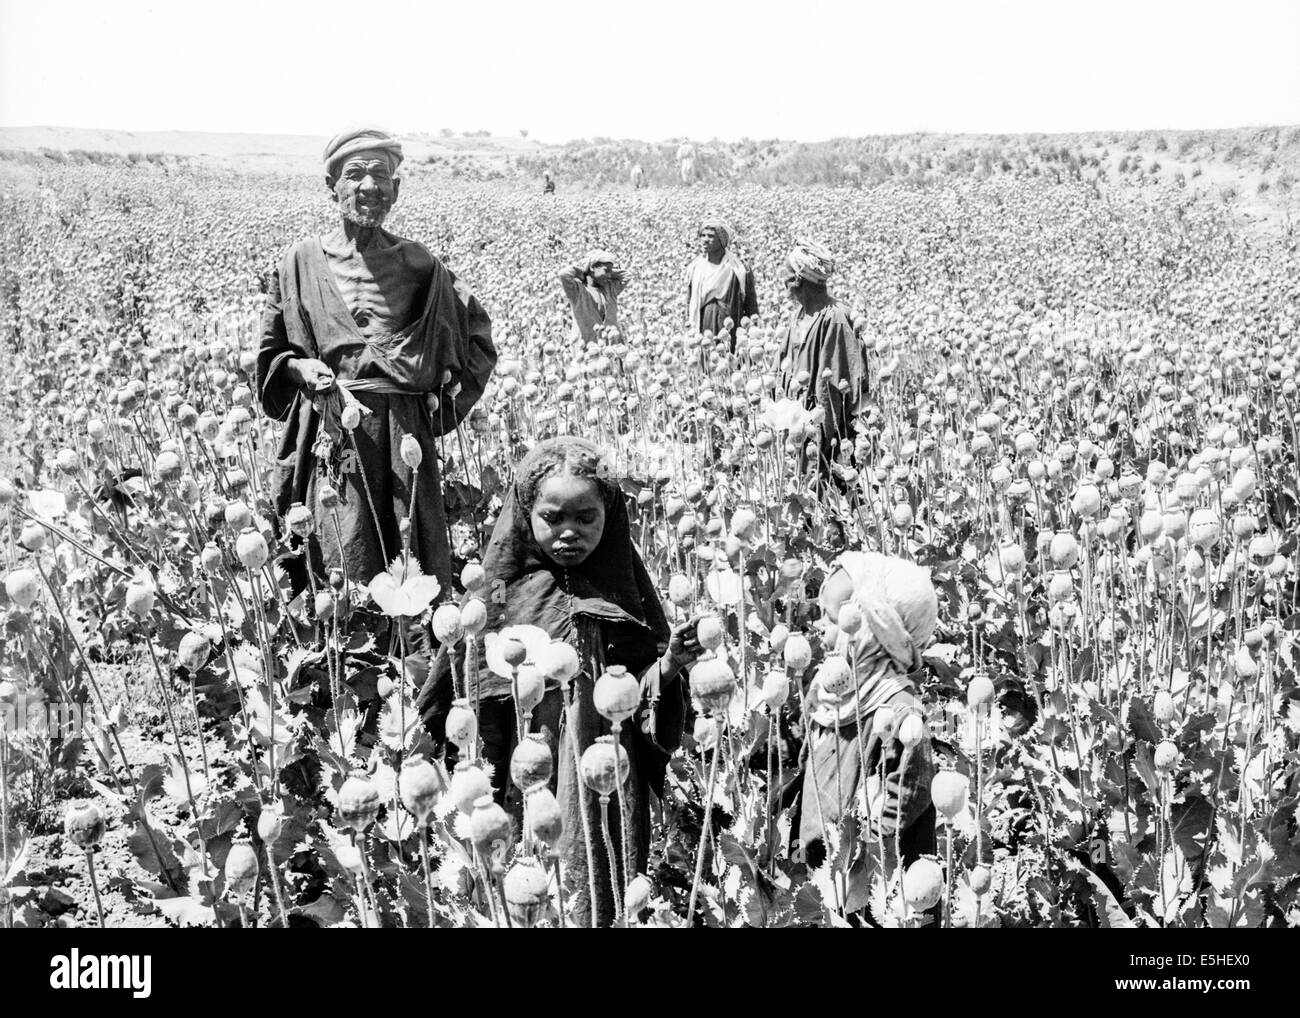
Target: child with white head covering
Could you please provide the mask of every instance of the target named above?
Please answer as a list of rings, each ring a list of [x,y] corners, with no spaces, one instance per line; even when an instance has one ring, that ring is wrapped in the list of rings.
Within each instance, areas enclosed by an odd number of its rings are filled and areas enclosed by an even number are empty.
[[[920,667],[920,652],[932,637],[937,623],[937,597],[928,570],[908,561],[871,552],[849,552],[836,559],[819,593],[829,639],[836,650],[820,667],[807,692],[808,740],[804,748],[799,836],[813,864],[823,858],[825,824],[840,824],[850,812],[858,816],[863,828],[883,837],[887,852],[892,853],[896,830],[905,863],[935,850],[934,811],[929,794],[934,767],[929,739],[922,724],[919,741],[909,747],[900,738],[900,726],[909,715],[923,716],[912,674]]]

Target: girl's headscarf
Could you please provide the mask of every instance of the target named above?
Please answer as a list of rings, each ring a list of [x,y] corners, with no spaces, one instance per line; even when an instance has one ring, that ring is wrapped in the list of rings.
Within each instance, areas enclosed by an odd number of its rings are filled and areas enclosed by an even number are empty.
[[[908,675],[920,666],[920,651],[930,642],[937,624],[937,596],[928,570],[906,560],[871,552],[848,552],[836,558],[829,573],[843,568],[853,584],[851,600],[862,612],[865,622],[852,637],[841,637],[851,644],[857,688],[837,703],[829,699],[813,684],[813,719],[824,726],[846,725],[868,716],[900,691],[912,689]]]

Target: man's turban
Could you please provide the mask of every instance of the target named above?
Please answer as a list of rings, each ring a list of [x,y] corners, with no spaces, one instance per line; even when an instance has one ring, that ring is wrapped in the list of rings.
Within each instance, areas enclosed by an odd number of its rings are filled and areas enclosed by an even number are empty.
[[[835,262],[828,248],[817,242],[804,239],[797,240],[788,258],[790,264],[796,274],[804,279],[817,284],[824,284],[835,269]]]
[[[396,138],[377,128],[357,128],[342,132],[331,139],[324,149],[323,158],[327,173],[332,177],[337,177],[342,165],[350,155],[365,151],[376,151],[385,153],[389,159],[391,168],[394,172],[403,160],[402,148]]]
[[[732,232],[728,225],[717,217],[708,219],[701,223],[700,230],[712,229],[722,245],[724,249],[730,246],[732,236]]]
[[[588,273],[593,269],[595,265],[604,263],[613,266],[617,260],[614,254],[608,251],[600,249],[593,249],[587,253],[586,266]]]

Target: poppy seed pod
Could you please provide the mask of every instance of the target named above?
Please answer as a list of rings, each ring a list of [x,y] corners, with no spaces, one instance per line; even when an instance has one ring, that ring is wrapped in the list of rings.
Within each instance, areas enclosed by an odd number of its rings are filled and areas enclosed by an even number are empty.
[[[1071,502],[1071,511],[1084,519],[1088,519],[1096,515],[1101,505],[1101,495],[1099,489],[1094,484],[1081,484],[1077,490]]]
[[[637,874],[627,885],[624,903],[625,914],[630,921],[637,921],[637,917],[649,904],[652,888],[648,877],[643,874]]]
[[[1073,577],[1069,570],[1057,570],[1052,573],[1048,588],[1049,600],[1053,603],[1073,600],[1075,592]]]
[[[986,709],[993,700],[995,695],[995,689],[991,680],[987,675],[979,674],[971,679],[967,692],[967,701],[968,707],[975,710]]]
[[[731,523],[731,531],[734,536],[742,540],[746,539],[752,532],[757,523],[757,517],[753,511],[742,506],[733,513]]]
[[[847,661],[843,656],[836,654],[825,658],[819,667],[814,680],[822,691],[828,696],[838,699],[855,686],[855,676]]]
[[[969,779],[955,770],[941,770],[935,774],[931,784],[931,796],[937,810],[950,821],[966,807],[969,790]]]
[[[98,805],[90,801],[82,799],[71,802],[65,813],[65,836],[69,842],[86,852],[92,852],[97,848],[105,832],[106,822],[103,812]]]
[[[511,826],[510,818],[503,808],[496,803],[491,794],[484,794],[476,799],[470,812],[467,824],[471,842],[480,855],[487,857],[493,856],[498,848],[509,842]]]
[[[283,807],[278,801],[269,805],[263,806],[258,816],[257,823],[258,837],[267,844],[268,849],[276,843],[283,829],[284,824]]]
[[[706,615],[701,618],[697,625],[697,634],[700,645],[707,651],[715,651],[722,645],[724,638],[724,629],[721,621],[715,615]]]
[[[342,827],[362,834],[373,823],[381,805],[379,792],[363,771],[354,771],[344,782],[338,793],[338,812]]]
[[[156,475],[164,482],[176,481],[181,475],[183,467],[181,459],[174,451],[167,450],[159,453],[155,460],[154,466]]]
[[[554,849],[564,833],[563,818],[557,799],[545,784],[530,787],[525,796],[525,811],[526,824],[535,838],[550,849]]]
[[[906,870],[903,877],[903,893],[908,905],[920,913],[935,907],[943,893],[944,879],[942,868],[933,859],[921,858],[914,861]]]
[[[1153,756],[1153,761],[1156,771],[1163,773],[1168,773],[1176,767],[1179,756],[1179,751],[1175,743],[1167,739],[1162,741],[1156,746]]]
[[[972,892],[977,896],[982,896],[988,893],[991,887],[992,874],[989,868],[983,865],[978,865],[972,868],[970,875],[970,884]]]
[[[1049,553],[1053,564],[1057,569],[1064,570],[1070,569],[1077,563],[1079,555],[1079,545],[1073,535],[1065,531],[1057,531],[1051,539],[1049,547]]]
[[[704,713],[725,710],[735,692],[736,678],[726,661],[720,658],[714,657],[700,660],[693,665],[689,673],[689,686],[691,694]]]
[[[487,611],[485,603],[477,597],[470,597],[462,607],[460,613],[460,620],[462,628],[467,636],[474,637],[479,635],[485,627],[487,622]]]
[[[502,657],[509,666],[516,669],[527,660],[527,649],[524,643],[515,637],[508,637],[502,640],[500,649]]]
[[[39,585],[37,576],[32,570],[24,569],[18,569],[8,574],[5,579],[5,588],[9,598],[25,610],[31,607],[39,593]]]
[[[535,663],[547,680],[558,683],[562,688],[567,686],[578,672],[581,666],[576,649],[566,642],[556,640],[541,650]]]
[[[207,638],[196,632],[187,632],[181,638],[177,653],[177,663],[193,673],[198,672],[207,661],[211,648]]]
[[[265,539],[260,533],[250,527],[245,527],[240,534],[236,542],[236,555],[243,567],[251,573],[259,570],[268,562],[269,552]]]
[[[155,601],[155,590],[151,583],[135,581],[127,585],[125,601],[128,610],[139,618],[143,618],[151,612]]]
[[[33,552],[39,551],[44,545],[46,541],[46,533],[44,527],[34,521],[26,521],[20,530],[19,543],[26,551]]]
[[[330,484],[320,484],[317,490],[317,500],[318,504],[323,511],[332,512],[337,509],[339,502],[339,497],[337,492]]]
[[[1159,689],[1154,693],[1152,711],[1153,715],[1158,722],[1166,724],[1172,720],[1174,713],[1174,701],[1168,690]]]
[[[412,434],[404,434],[400,443],[400,455],[403,462],[413,470],[418,468],[422,462],[423,452],[418,440]]]
[[[692,600],[693,592],[693,583],[689,577],[681,573],[676,573],[670,579],[668,587],[668,595],[672,603],[680,607],[687,604]]]
[[[1191,544],[1202,551],[1207,550],[1217,544],[1221,533],[1221,525],[1218,515],[1214,510],[1206,508],[1194,510],[1187,527],[1187,537]]]
[[[256,884],[260,868],[258,854],[247,837],[240,837],[233,841],[227,853],[224,870],[226,890],[238,898],[251,894]]]
[[[872,720],[872,735],[882,741],[892,736],[896,718],[894,710],[886,705],[875,711]]]
[[[774,670],[767,673],[764,677],[761,688],[761,698],[771,712],[780,709],[788,699],[791,687],[790,679],[783,670]]]
[[[441,767],[419,755],[407,757],[403,763],[399,783],[402,802],[406,809],[413,814],[421,825],[426,823],[429,815],[447,786],[446,776]]]
[[[247,505],[242,500],[233,500],[224,506],[224,517],[228,526],[237,531],[252,527],[252,514]]]
[[[1001,545],[999,549],[999,560],[1003,570],[1012,575],[1017,575],[1023,571],[1026,563],[1024,551],[1018,544],[1008,542]]]
[[[640,683],[624,666],[612,665],[596,681],[593,691],[593,700],[596,710],[614,725],[619,725],[633,716],[640,702]]]
[[[552,753],[543,733],[533,732],[527,734],[514,750],[510,762],[510,777],[516,787],[525,792],[538,785],[548,783],[554,771],[554,763]]]
[[[549,882],[546,872],[536,860],[526,858],[516,861],[507,872],[503,880],[503,893],[512,923],[521,928],[534,928],[549,897]]]
[[[540,704],[545,695],[545,676],[537,666],[530,662],[526,662],[518,667],[514,681],[514,695],[520,711],[527,715]]]
[[[905,747],[910,748],[914,747],[923,741],[926,735],[925,724],[919,714],[909,712],[898,725],[898,739]]]
[[[448,795],[462,813],[468,814],[472,812],[477,801],[485,795],[490,797],[492,793],[492,783],[482,768],[468,761],[462,760],[456,766],[451,778]]]
[[[464,632],[461,622],[461,611],[459,607],[450,603],[443,603],[432,614],[432,629],[435,636],[441,644],[454,644],[462,639]]]
[[[798,633],[794,633],[789,635],[785,641],[783,649],[783,659],[786,666],[793,674],[800,675],[807,669],[811,662],[812,656],[812,648],[806,637]]]
[[[341,427],[349,432],[354,430],[360,425],[361,419],[361,409],[359,405],[355,403],[349,403],[341,410],[339,421]]]
[[[458,698],[453,700],[445,719],[445,733],[447,738],[463,752],[473,745],[477,734],[477,723],[475,714],[470,708],[468,698]]]
[[[772,627],[768,637],[770,647],[774,653],[782,653],[785,644],[790,635],[790,631],[786,625],[782,623],[778,623]]]
[[[599,796],[608,796],[629,779],[630,763],[628,753],[616,745],[613,736],[603,735],[585,750],[580,759],[580,768],[583,780],[587,787]]]

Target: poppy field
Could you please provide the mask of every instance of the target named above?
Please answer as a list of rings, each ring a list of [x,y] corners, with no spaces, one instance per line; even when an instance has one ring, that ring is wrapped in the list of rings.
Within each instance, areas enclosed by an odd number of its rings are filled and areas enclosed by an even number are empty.
[[[468,185],[412,165],[388,228],[425,245],[467,283],[491,316],[499,361],[486,395],[439,450],[456,576],[450,588],[396,564],[378,577],[318,577],[295,593],[285,564],[300,556],[312,513],[276,519],[269,497],[278,426],[261,412],[253,379],[266,277],[286,246],[331,227],[334,210],[318,178],[143,162],[135,166],[53,165],[7,182],[0,200],[0,501],[3,830],[0,919],[4,926],[428,927],[563,926],[567,918],[554,844],[602,833],[558,830],[540,797],[521,830],[479,797],[502,780],[528,785],[551,763],[518,756],[508,775],[446,766],[413,707],[425,665],[390,638],[394,620],[424,619],[438,643],[473,643],[466,667],[505,668],[522,696],[566,662],[551,648],[484,632],[480,560],[514,465],[541,438],[572,433],[596,441],[615,463],[637,544],[672,622],[704,612],[693,718],[656,807],[648,870],[620,888],[619,926],[1276,927],[1300,925],[1299,410],[1300,254],[1293,236],[1245,229],[1227,204],[1193,198],[1171,183],[1108,186],[1031,173],[846,187],[729,185],[541,193],[508,181]],[[815,858],[792,838],[789,809],[804,736],[801,704],[834,635],[816,600],[831,560],[861,547],[927,566],[939,595],[939,628],[916,678],[936,763],[937,853],[901,868],[867,807],[838,826]],[[868,358],[870,395],[853,446],[818,473],[815,416],[780,391],[778,355],[789,309],[779,281],[791,241],[806,234],[835,253],[829,292],[850,307]],[[687,333],[685,272],[702,218],[727,218],[758,284],[759,317],[722,336]],[[631,281],[620,298],[620,331],[578,343],[555,273],[593,246],[616,252]],[[591,795],[618,785],[619,761],[583,758]],[[447,737],[473,750],[475,718],[462,704]]]

